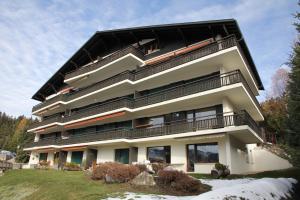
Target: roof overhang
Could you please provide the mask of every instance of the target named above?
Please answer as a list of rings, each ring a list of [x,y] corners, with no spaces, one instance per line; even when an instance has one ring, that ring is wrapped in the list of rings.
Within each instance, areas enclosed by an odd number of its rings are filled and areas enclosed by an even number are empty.
[[[64,83],[64,75],[68,72],[73,71],[77,67],[85,64],[91,62],[91,59],[95,59],[100,55],[105,55],[116,50],[129,45],[135,43],[139,40],[156,37],[164,38],[177,37],[178,39],[189,40],[197,35],[197,37],[205,35],[212,35],[216,30],[221,31],[227,34],[234,34],[238,40],[241,47],[248,61],[258,85],[262,91],[264,88],[253,60],[237,22],[233,19],[223,19],[221,20],[201,21],[197,22],[181,23],[169,24],[146,26],[112,30],[98,31],[54,74],[33,96],[32,98],[36,100],[43,101],[45,97],[55,93],[57,89],[62,87]]]

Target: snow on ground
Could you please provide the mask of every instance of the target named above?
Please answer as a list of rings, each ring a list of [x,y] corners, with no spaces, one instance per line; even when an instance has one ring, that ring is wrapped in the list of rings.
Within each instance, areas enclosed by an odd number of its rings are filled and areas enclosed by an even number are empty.
[[[213,181],[203,181],[203,182],[212,186],[213,190],[209,192],[200,195],[196,197],[192,198],[192,200],[207,200],[212,199],[217,200],[221,200],[227,197],[227,199],[241,199],[238,197],[242,197],[246,199],[258,199],[275,200],[290,197],[290,193],[293,189],[293,184],[296,184],[298,182],[294,179],[290,178],[277,178],[279,179],[271,178],[264,178],[260,179],[256,179],[240,181],[244,179],[230,180],[224,180],[224,187],[222,187],[220,182],[212,180]]]
[[[293,189],[293,184],[297,183],[296,179],[288,178],[264,178],[260,179],[242,179],[224,180],[214,179],[216,180],[201,179],[202,183],[212,186],[212,191],[201,194],[197,196],[188,196],[180,197],[164,195],[147,195],[132,193],[126,193],[121,199],[132,200],[136,199],[141,200],[157,200],[161,199],[168,200],[210,200],[237,199],[241,199],[240,197],[253,200],[257,199],[258,200],[262,199],[271,200],[278,200],[284,198],[290,197],[290,193]],[[117,198],[109,198],[106,200],[116,200],[121,198],[119,197]]]

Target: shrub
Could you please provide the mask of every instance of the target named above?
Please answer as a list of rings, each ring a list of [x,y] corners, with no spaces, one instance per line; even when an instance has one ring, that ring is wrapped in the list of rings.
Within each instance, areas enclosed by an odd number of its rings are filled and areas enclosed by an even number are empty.
[[[105,163],[99,164],[94,167],[93,168],[92,175],[92,179],[97,180],[104,180],[106,177],[107,176],[111,178],[114,182],[118,182],[120,183],[127,182],[131,180],[137,176],[140,172],[140,170],[138,166],[132,165],[127,165],[119,163],[116,163],[109,162]]]
[[[215,165],[215,169],[223,171],[228,168],[227,166],[220,163],[216,163]]]
[[[39,163],[40,166],[48,167],[50,165],[50,161],[41,160]]]
[[[45,170],[49,169],[50,165],[50,161],[41,160],[39,163],[39,164],[38,168],[41,169],[47,169]]]
[[[139,168],[133,165],[132,165],[116,164],[118,165],[114,165],[114,167],[109,168],[107,172],[107,175],[113,179],[116,182],[122,183],[127,182],[131,180],[137,176],[140,172]]]
[[[158,173],[158,175],[157,184],[162,187],[168,187],[178,192],[189,193],[196,193],[201,191],[201,183],[200,181],[189,176],[183,172],[181,171],[176,171],[178,170],[172,171],[160,170]]]
[[[230,170],[227,168],[229,167],[220,163],[216,163],[214,167],[215,168],[211,170],[211,175],[215,178],[225,177],[229,175],[230,174]]]
[[[173,188],[176,190],[188,193],[196,193],[200,191],[201,186],[201,182],[198,180],[193,178],[186,175],[187,176],[183,176],[179,179],[176,179],[176,180],[173,185]]]
[[[78,171],[82,170],[80,166],[78,165],[80,164],[69,162],[68,162],[64,164],[64,170],[73,171]]]
[[[151,166],[152,164],[152,168],[156,175],[157,173],[158,175],[158,172],[162,170],[169,165],[165,164],[167,163],[152,163]]]
[[[137,164],[133,165],[136,166],[139,170],[140,173],[146,171],[147,171],[147,166],[143,164]]]
[[[92,172],[92,179],[97,180],[101,180],[105,178],[105,174],[106,176],[108,169],[115,163],[100,163],[102,164],[98,164],[94,165]]]

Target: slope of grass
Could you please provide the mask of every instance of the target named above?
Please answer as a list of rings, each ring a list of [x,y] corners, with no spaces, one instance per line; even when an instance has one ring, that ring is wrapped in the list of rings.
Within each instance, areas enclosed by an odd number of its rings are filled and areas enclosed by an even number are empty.
[[[56,199],[54,200],[81,199],[102,199],[107,197],[116,195],[117,193],[122,194],[123,192],[152,193],[158,193],[160,192],[152,188],[134,188],[127,184],[105,184],[100,181],[95,181],[91,180],[82,172],[59,171],[53,170],[13,170],[6,173],[4,176],[0,177],[0,199],[10,200],[11,199],[49,200]]]

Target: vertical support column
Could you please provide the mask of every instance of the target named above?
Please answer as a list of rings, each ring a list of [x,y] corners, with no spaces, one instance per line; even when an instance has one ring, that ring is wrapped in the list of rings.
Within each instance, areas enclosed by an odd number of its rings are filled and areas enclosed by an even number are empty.
[[[54,152],[48,152],[47,161],[48,162],[50,162],[50,166],[53,166],[54,162]]]
[[[230,170],[232,171],[232,164],[231,160],[232,162],[231,153],[231,146],[230,139],[230,135],[226,134],[225,137],[225,142],[226,158],[226,165],[228,165]]]
[[[71,162],[72,155],[72,151],[68,151],[67,153],[67,157],[66,162]]]

